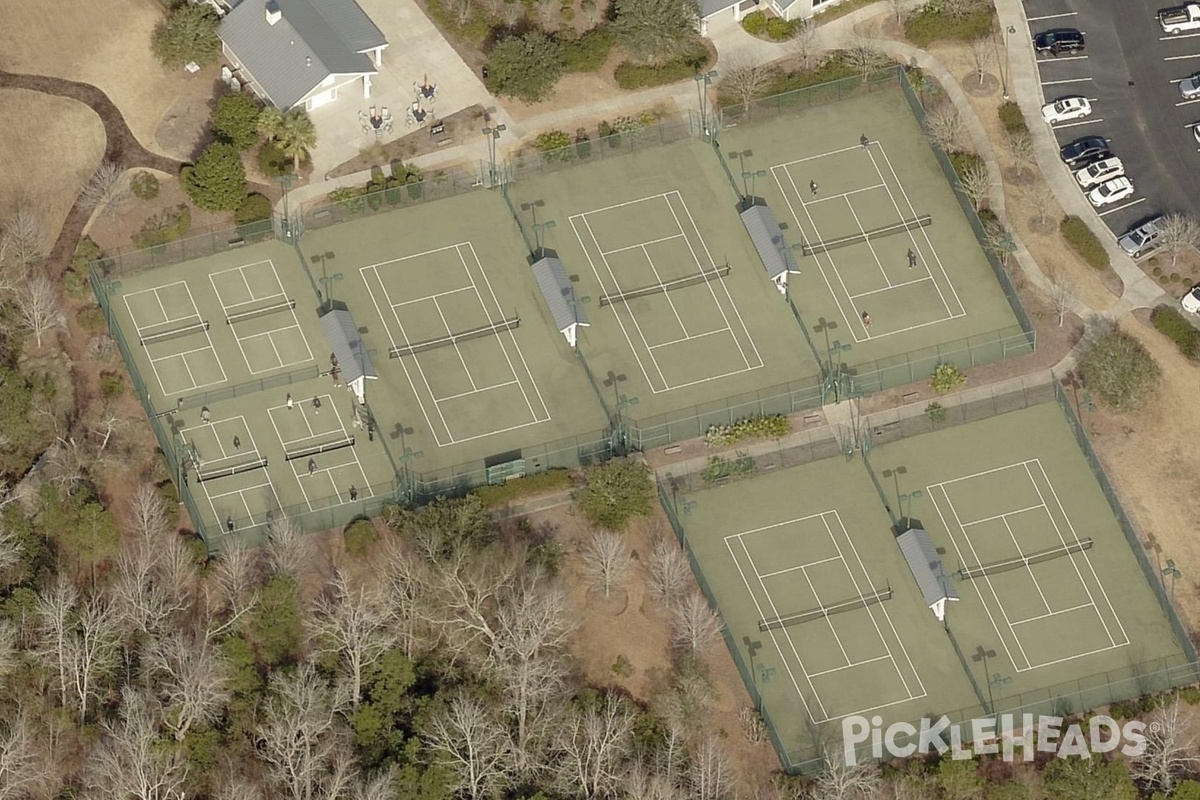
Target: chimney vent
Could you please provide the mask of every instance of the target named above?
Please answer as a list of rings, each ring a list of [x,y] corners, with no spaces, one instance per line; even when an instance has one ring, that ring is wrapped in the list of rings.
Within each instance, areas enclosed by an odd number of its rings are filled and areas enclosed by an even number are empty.
[[[266,21],[269,25],[273,26],[281,20],[282,16],[278,3],[274,0],[267,0],[265,8]]]

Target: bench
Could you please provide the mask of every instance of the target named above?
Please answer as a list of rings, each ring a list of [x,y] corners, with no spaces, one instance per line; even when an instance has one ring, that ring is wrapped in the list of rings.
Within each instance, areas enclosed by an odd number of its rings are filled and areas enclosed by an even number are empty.
[[[681,446],[676,445],[664,448],[664,454],[668,455],[672,455],[677,454],[681,452]]]
[[[228,241],[228,249],[235,249],[244,246],[246,243],[244,238],[238,237],[239,238],[232,239]]]
[[[819,424],[822,420],[822,415],[819,413],[806,414],[803,421],[805,426],[816,424]]]
[[[902,402],[907,403],[913,402],[920,399],[920,393],[916,391],[912,391],[902,395]]]
[[[451,138],[447,138],[436,141],[436,147],[440,148],[452,144],[454,140]]]

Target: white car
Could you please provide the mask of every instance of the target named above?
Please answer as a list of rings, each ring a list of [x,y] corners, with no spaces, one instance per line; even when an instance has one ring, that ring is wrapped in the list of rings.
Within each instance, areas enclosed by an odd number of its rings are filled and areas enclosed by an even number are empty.
[[[1200,285],[1194,287],[1186,294],[1181,299],[1181,304],[1184,310],[1190,313],[1195,314],[1200,313]]]
[[[1088,198],[1093,206],[1100,207],[1114,203],[1129,197],[1134,193],[1134,188],[1130,179],[1126,177],[1119,177],[1110,180],[1096,187],[1088,194]]]
[[[1123,163],[1119,158],[1114,156],[1094,163],[1075,172],[1076,179],[1080,186],[1085,189],[1124,175]]]
[[[1065,97],[1043,106],[1042,111],[1043,119],[1050,124],[1082,118],[1090,115],[1092,111],[1090,103],[1086,98],[1078,96]]]

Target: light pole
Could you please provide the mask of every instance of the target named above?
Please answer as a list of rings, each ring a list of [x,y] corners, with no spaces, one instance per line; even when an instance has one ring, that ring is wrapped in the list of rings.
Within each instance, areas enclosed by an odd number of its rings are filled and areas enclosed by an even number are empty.
[[[992,690],[993,683],[987,665],[987,658],[996,658],[996,652],[990,649],[986,649],[981,646],[977,646],[976,652],[971,657],[972,661],[976,663],[982,662],[985,680],[987,685],[989,708],[985,710],[990,714],[994,714],[995,712]]]
[[[711,85],[718,74],[716,70],[711,71],[694,75],[694,80],[696,81],[700,106],[701,125],[704,135],[709,135],[710,131],[707,116],[707,88]]]
[[[405,489],[409,499],[413,499],[415,484],[412,477],[411,462],[423,456],[423,451],[415,451],[406,445],[405,436],[414,432],[411,427],[406,427],[401,423],[397,423],[396,429],[401,445],[401,454],[400,459],[403,464]]]
[[[838,322],[829,320],[821,316],[817,323],[813,328],[814,333],[824,334],[827,357],[827,372],[832,373],[831,343],[830,342],[829,331],[838,329]]]
[[[291,239],[292,235],[290,222],[289,203],[289,197],[288,192],[290,187],[297,177],[294,173],[286,173],[278,177],[283,193],[284,208],[282,226],[285,238]]]
[[[881,475],[885,478],[892,478],[893,480],[898,503],[898,507],[901,511],[903,517],[903,510],[901,504],[901,498],[902,494],[900,490],[899,477],[908,473],[907,466],[896,466],[898,467],[882,470]]]
[[[554,229],[557,223],[553,220],[549,220],[542,223],[535,223],[532,225],[535,235],[535,251],[534,256],[540,258],[543,254],[543,247],[541,235],[542,231]]]
[[[343,279],[342,273],[336,273],[332,276],[327,274],[327,261],[335,259],[335,255],[331,250],[326,252],[313,255],[310,258],[310,262],[314,264],[320,264],[322,269],[322,275],[319,280],[322,285],[322,290],[318,291],[320,304],[323,306],[327,299],[332,299],[331,288],[331,284]]]
[[[834,382],[835,398],[835,402],[840,402],[842,390],[842,353],[852,351],[852,345],[848,344],[843,345],[839,340],[834,340],[831,346],[830,355],[830,361],[832,373],[831,377]],[[837,364],[835,368],[833,365],[833,357],[837,355]]]
[[[758,707],[757,709],[761,714],[761,695],[758,689],[758,683],[755,671],[755,663],[754,658],[756,653],[762,646],[762,642],[758,640],[752,640],[748,635],[743,637],[742,641],[746,648],[749,658],[749,665],[751,674],[755,687],[755,693]]]
[[[744,187],[747,180],[750,179],[750,194],[748,198],[750,203],[754,203],[756,198],[756,179],[761,177],[764,178],[768,175],[766,170],[761,169],[753,172],[742,172]]]
[[[1004,42],[1003,63],[1001,67],[1002,91],[1004,100],[1008,101],[1010,97],[1007,81],[1010,66],[1009,57],[1009,45],[1008,36],[1016,32],[1015,26],[1009,25],[1004,31]]]
[[[1170,588],[1172,605],[1174,601],[1174,596],[1175,582],[1182,575],[1181,571],[1177,568],[1173,559],[1168,558],[1166,561],[1166,566],[1161,569],[1161,572],[1164,577],[1168,576],[1172,579]]]
[[[506,125],[502,124],[497,124],[499,125],[484,127],[481,132],[488,138],[490,162],[489,187],[494,187],[496,182],[496,157],[497,141],[500,137],[501,133],[506,130]]]
[[[612,388],[614,392],[615,404],[614,412],[615,420],[615,431],[623,451],[627,443],[627,437],[625,431],[622,412],[627,408],[638,404],[639,399],[635,397],[628,397],[619,393],[619,384],[625,382],[628,377],[624,374],[618,374],[609,369],[606,377],[602,382],[606,388]]]
[[[753,151],[749,149],[742,151],[735,151],[728,153],[729,157],[738,159],[741,169],[743,177],[743,197],[746,197],[749,191],[746,185],[746,177],[748,168],[744,160],[753,157]]]

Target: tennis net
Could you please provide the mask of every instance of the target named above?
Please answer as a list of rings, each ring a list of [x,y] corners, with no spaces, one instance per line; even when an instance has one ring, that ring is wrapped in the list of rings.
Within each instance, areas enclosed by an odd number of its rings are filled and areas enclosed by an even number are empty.
[[[492,335],[519,327],[520,317],[513,317],[499,322],[472,329],[448,336],[389,348],[389,358],[395,359],[408,355],[446,346],[454,345],[460,342]]]
[[[293,298],[284,302],[253,310],[234,314],[227,314],[225,318],[226,323],[230,325],[234,323],[272,314],[294,309],[296,302]]]
[[[285,447],[285,460],[290,461],[323,453],[355,445],[355,439],[352,435],[347,437],[334,441],[308,446],[294,450],[287,450]]]
[[[804,241],[802,245],[803,255],[808,256],[861,243],[902,233],[932,224],[932,218],[930,214],[926,214],[913,218],[904,220],[900,222],[855,234],[824,241]]]
[[[871,606],[890,599],[893,590],[889,587],[833,604],[796,613],[760,620],[758,626],[760,631],[764,632],[802,623],[825,618],[829,616]]]
[[[970,579],[1027,567],[1033,564],[1045,562],[1076,553],[1091,549],[1093,541],[1090,537],[1057,546],[1012,559],[992,562],[960,570],[959,577],[963,579]]]
[[[156,333],[147,334],[139,337],[139,343],[143,346],[153,343],[190,335],[194,333],[209,331],[209,320],[200,320],[202,321],[181,327]]]
[[[710,270],[703,270],[697,274],[626,291],[601,295],[599,303],[602,307],[640,297],[667,292],[690,286],[706,283],[729,274],[730,268],[727,264]]]
[[[241,473],[258,469],[265,468],[269,462],[266,458],[260,458],[254,461],[246,462],[228,467],[206,471],[202,469],[197,470],[197,481],[202,482],[216,478],[232,476]]]

